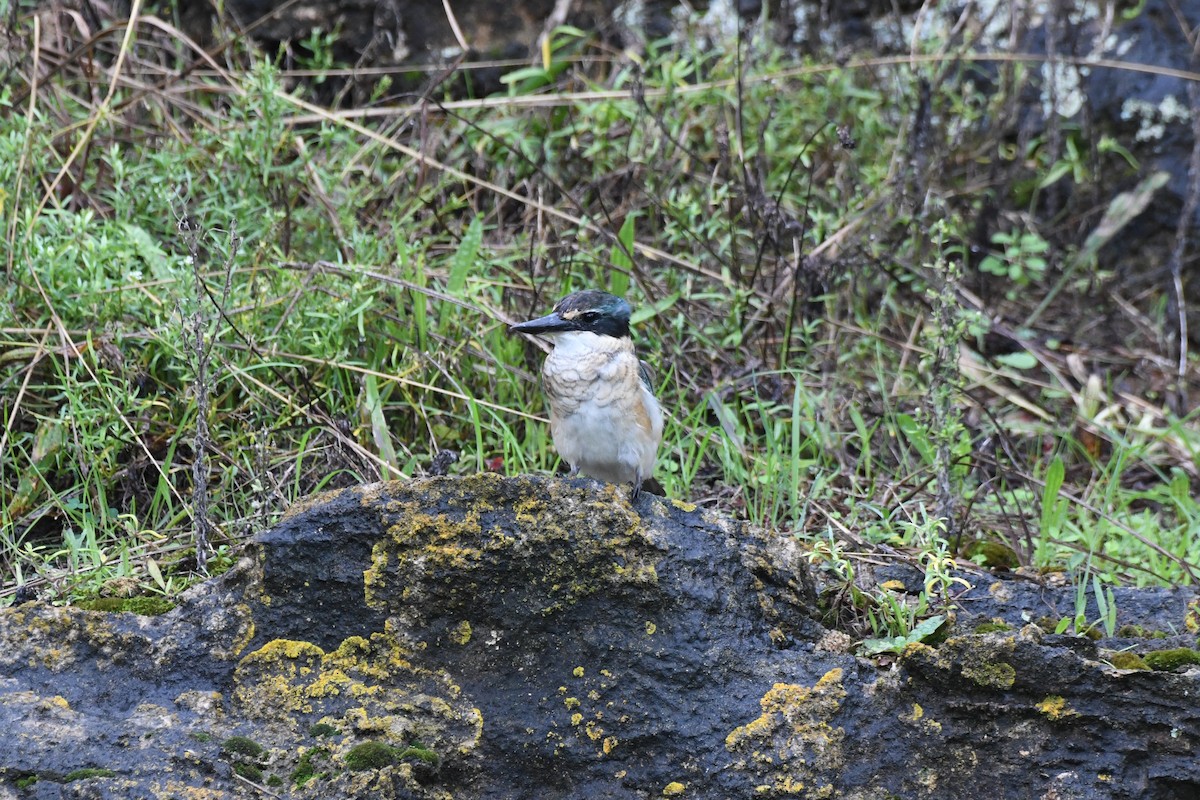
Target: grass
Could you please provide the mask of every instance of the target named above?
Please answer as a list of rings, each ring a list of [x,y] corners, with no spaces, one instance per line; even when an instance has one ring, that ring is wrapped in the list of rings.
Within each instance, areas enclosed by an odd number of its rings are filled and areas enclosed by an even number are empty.
[[[827,577],[832,614],[866,635],[905,642],[978,571],[963,554],[976,539],[1003,546],[1029,575],[1067,568],[1080,586],[1192,584],[1199,561],[1198,414],[1175,415],[1154,389],[1173,374],[1154,331],[1169,326],[1161,293],[1120,300],[1142,334],[1121,354],[1087,342],[1087,364],[1056,343],[1062,319],[1091,317],[1096,281],[1122,295],[1098,244],[1049,231],[1087,230],[1084,207],[1045,208],[1045,190],[1068,181],[1082,198],[1105,190],[1085,162],[1128,177],[1138,174],[1121,142],[1068,130],[1069,152],[1035,141],[1028,159],[999,147],[1010,131],[996,128],[1035,76],[997,56],[1010,82],[986,95],[971,87],[985,60],[797,61],[761,36],[690,53],[652,43],[638,60],[607,54],[588,35],[564,28],[543,64],[517,71],[486,97],[464,98],[450,81],[423,97],[380,93],[367,118],[321,106],[322,82],[299,81],[236,36],[224,56],[239,69],[178,71],[194,55],[159,47],[164,31],[142,20],[95,43],[110,72],[92,72],[77,58],[34,85],[40,58],[31,15],[16,14],[24,58],[0,90],[0,213],[4,245],[0,334],[0,571],[5,601],[30,593],[55,601],[134,594],[170,596],[220,565],[299,497],[323,489],[422,473],[442,450],[459,453],[450,471],[548,472],[557,468],[536,376],[543,352],[505,329],[578,287],[603,287],[632,299],[637,339],[669,413],[657,473],[666,491],[808,543]],[[905,558],[927,574],[925,591],[900,605],[855,561]],[[1002,153],[983,193],[976,153]],[[314,36],[311,63],[343,81]],[[978,228],[996,206],[1022,224]],[[1196,387],[1194,358],[1182,381]]]

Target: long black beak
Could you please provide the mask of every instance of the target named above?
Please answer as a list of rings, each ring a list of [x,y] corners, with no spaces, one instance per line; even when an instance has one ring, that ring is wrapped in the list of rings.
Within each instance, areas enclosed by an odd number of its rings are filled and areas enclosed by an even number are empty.
[[[548,315],[532,320],[513,325],[509,329],[510,333],[520,333],[535,334],[562,332],[578,329],[574,322],[563,318],[556,312]]]

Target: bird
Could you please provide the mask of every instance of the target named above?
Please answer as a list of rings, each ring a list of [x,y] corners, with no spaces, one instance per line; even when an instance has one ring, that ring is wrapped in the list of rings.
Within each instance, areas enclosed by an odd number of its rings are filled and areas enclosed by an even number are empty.
[[[663,411],[652,391],[648,369],[635,353],[629,325],[632,309],[625,299],[599,290],[582,290],[563,297],[546,316],[510,326],[510,332],[543,335],[551,339],[554,347],[543,363],[542,382],[549,402],[551,435],[557,451],[570,468],[570,475],[584,474],[608,483],[632,485],[631,499],[637,500],[644,482],[651,478],[663,432]]]

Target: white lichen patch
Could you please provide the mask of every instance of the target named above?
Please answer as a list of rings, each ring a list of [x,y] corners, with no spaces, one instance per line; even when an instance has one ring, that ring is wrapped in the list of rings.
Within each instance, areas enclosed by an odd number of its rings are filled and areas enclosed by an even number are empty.
[[[1072,118],[1082,109],[1085,101],[1085,95],[1082,89],[1082,78],[1087,74],[1087,70],[1072,64],[1054,62],[1042,64],[1041,69],[1042,84],[1041,99],[1044,117],[1049,118],[1053,113],[1064,118]]]
[[[1135,137],[1136,142],[1158,141],[1164,137],[1168,125],[1186,123],[1190,118],[1190,110],[1173,95],[1168,95],[1156,104],[1140,98],[1128,98],[1123,103],[1120,116],[1122,120],[1137,120],[1139,124]]]

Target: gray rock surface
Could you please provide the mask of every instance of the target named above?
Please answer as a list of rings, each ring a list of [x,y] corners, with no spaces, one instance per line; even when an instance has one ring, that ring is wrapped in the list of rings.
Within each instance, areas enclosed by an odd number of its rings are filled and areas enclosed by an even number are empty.
[[[27,605],[0,614],[0,798],[505,798],[964,797],[1185,798],[1200,793],[1200,673],[1115,670],[1100,642],[1044,635],[1037,627],[952,636],[936,647],[913,645],[886,667],[826,649],[835,638],[814,621],[814,598],[802,554],[790,541],[768,538],[684,505],[647,497],[631,508],[623,490],[582,481],[482,476],[380,484],[314,498],[256,539],[235,569],[194,589],[180,607],[158,618]]]

